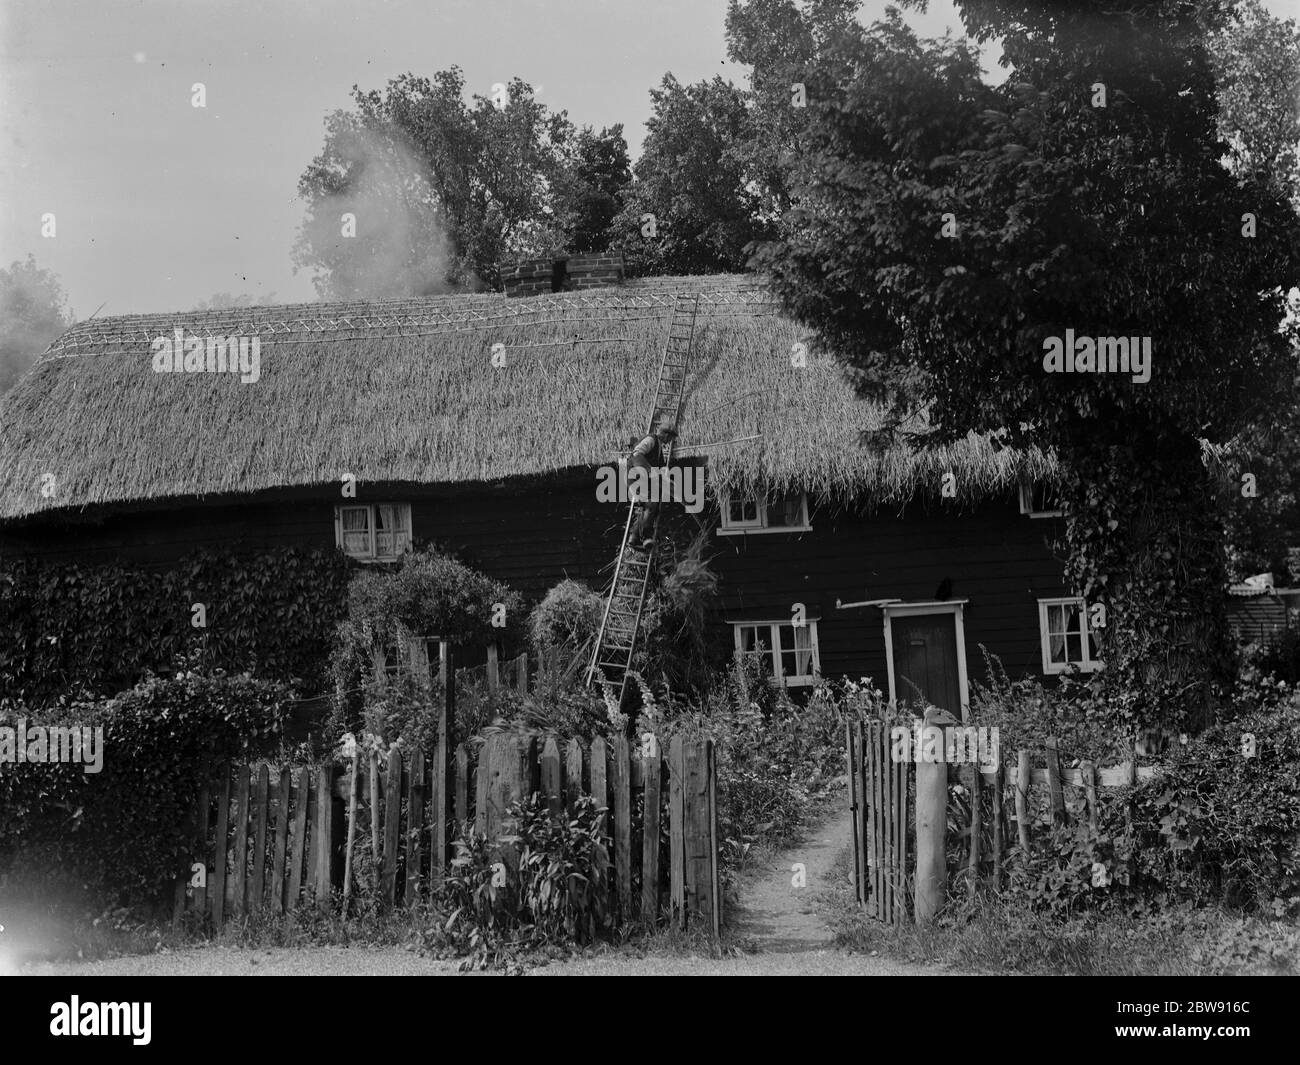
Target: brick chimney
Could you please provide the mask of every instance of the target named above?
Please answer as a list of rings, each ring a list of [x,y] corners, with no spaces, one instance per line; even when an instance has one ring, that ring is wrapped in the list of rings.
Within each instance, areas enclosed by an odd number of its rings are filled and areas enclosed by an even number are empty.
[[[522,260],[502,266],[501,273],[503,286],[506,296],[511,297],[584,290],[620,284],[624,277],[624,261],[622,253],[598,253],[600,254],[560,255],[554,257]]]

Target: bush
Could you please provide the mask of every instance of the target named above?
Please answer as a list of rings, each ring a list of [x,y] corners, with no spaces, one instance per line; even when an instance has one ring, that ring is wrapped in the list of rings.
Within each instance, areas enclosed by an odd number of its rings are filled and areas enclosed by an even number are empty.
[[[278,753],[284,706],[294,693],[285,686],[244,676],[204,675],[190,672],[171,679],[151,678],[112,699],[95,702],[72,702],[37,713],[16,708],[0,711],[0,724],[15,728],[19,717],[27,718],[27,727],[63,725],[103,729],[103,767],[99,773],[87,774],[79,763],[8,764],[0,774],[0,866],[27,879],[77,877],[87,885],[92,895],[107,903],[141,905],[158,901],[178,873],[188,869],[195,849],[188,818],[201,786],[228,762]]]
[[[599,864],[610,865],[601,840],[600,812],[589,795],[578,799],[572,817],[552,817],[545,802],[536,792],[525,801],[512,803],[508,812],[516,822],[516,834],[491,843],[471,829],[454,842],[457,854],[439,892],[439,905],[451,915],[429,934],[435,949],[469,955],[465,968],[500,964],[515,952],[588,943],[609,926],[609,889],[596,874]],[[514,856],[502,855],[501,844],[518,848]]]
[[[1213,727],[1176,748],[1160,776],[1144,783],[1133,796],[1133,819],[1139,874],[1146,885],[1169,897],[1199,903],[1217,899],[1234,906],[1287,911],[1300,904],[1300,699],[1294,696],[1279,704],[1258,708]]]
[[[307,693],[321,692],[328,684],[329,651],[336,623],[342,616],[350,561],[340,552],[289,548],[254,554],[196,552],[166,571],[121,565],[88,565],[12,559],[0,561],[0,690],[29,706],[42,706],[74,691],[90,698],[103,698],[132,687],[150,673],[167,673],[177,656],[193,659],[210,671],[242,672],[299,685]],[[205,604],[207,628],[195,629],[191,623],[193,603]]]
[[[532,611],[529,621],[532,647],[540,661],[548,661],[557,653],[561,656],[561,667],[567,667],[574,659],[585,659],[599,630],[604,609],[602,597],[581,582],[567,579],[550,589],[542,600]]]
[[[884,698],[869,680],[822,685],[811,693],[802,708],[793,702],[785,689],[772,687],[762,661],[756,658],[742,658],[740,667],[719,676],[706,698],[692,706],[654,701],[654,695],[643,689],[646,705],[639,723],[668,743],[674,735],[713,739],[716,753],[720,844],[724,878],[730,882],[755,843],[776,844],[795,836],[815,808],[815,800],[828,792],[844,770],[844,727],[846,720],[884,705]]]
[[[388,571],[367,570],[357,574],[348,585],[346,618],[337,626],[332,661],[336,697],[325,730],[328,741],[337,741],[344,733],[364,729],[395,743],[399,738],[428,750],[440,693],[433,678],[413,677],[405,637],[440,636],[450,640],[459,656],[485,655],[488,644],[498,641],[507,655],[522,642],[522,600],[515,590],[429,548],[404,556],[396,568]],[[387,664],[399,666],[397,677],[376,676],[375,661],[382,654]]]
[[[1063,758],[1092,760],[1096,765],[1113,765],[1128,760],[1133,729],[1110,711],[1092,682],[1062,675],[1058,686],[1045,686],[1037,677],[1027,676],[1011,682],[998,658],[981,645],[989,679],[985,685],[971,679],[970,724],[998,729],[1000,751],[1013,757],[1016,750],[1043,751],[1049,738],[1056,737]]]

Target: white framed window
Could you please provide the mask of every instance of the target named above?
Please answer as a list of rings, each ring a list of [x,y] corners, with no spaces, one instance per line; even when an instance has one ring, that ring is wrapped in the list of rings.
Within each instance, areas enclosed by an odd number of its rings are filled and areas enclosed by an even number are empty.
[[[757,493],[741,494],[723,493],[721,500],[721,524],[718,531],[720,535],[732,535],[752,533],[782,533],[811,531],[806,492],[794,492],[763,495]]]
[[[1019,487],[1020,513],[1034,519],[1055,518],[1063,515],[1055,489],[1046,484],[1022,482]]]
[[[1084,672],[1094,671],[1103,665],[1097,655],[1095,636],[1089,629],[1086,605],[1082,598],[1065,597],[1038,600],[1043,672],[1047,675],[1067,672],[1074,668]]]
[[[351,557],[365,561],[391,561],[412,549],[411,505],[404,503],[377,503],[336,505],[335,512],[336,545]]]
[[[732,621],[736,650],[740,655],[764,656],[776,682],[791,686],[811,686],[816,684],[820,671],[816,621],[808,620],[799,627],[788,619],[779,621]]]

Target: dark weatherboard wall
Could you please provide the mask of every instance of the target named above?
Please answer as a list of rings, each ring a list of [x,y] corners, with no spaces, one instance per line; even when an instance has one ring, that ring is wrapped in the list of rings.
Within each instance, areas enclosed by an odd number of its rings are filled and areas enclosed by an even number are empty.
[[[1062,564],[1047,544],[1058,523],[1027,518],[1009,492],[1007,498],[960,510],[936,503],[868,513],[847,511],[810,499],[810,531],[711,537],[709,554],[722,582],[719,619],[788,619],[794,603],[802,603],[817,627],[822,672],[826,675],[872,676],[887,689],[883,612],[873,606],[836,610],[836,604],[888,598],[929,602],[943,588],[950,599],[963,599],[968,674],[973,680],[985,678],[980,643],[999,656],[1012,675],[1041,672],[1037,599],[1063,595]],[[355,502],[410,502],[415,541],[434,541],[475,567],[512,585],[533,601],[566,576],[603,586],[622,531],[622,507],[596,502],[591,473],[457,487],[403,485],[359,486]],[[331,549],[335,544],[334,505],[345,501],[334,488],[284,490],[239,500],[186,501],[31,520],[0,527],[0,555],[32,555],[51,560],[169,565],[198,548],[251,550],[290,545]]]

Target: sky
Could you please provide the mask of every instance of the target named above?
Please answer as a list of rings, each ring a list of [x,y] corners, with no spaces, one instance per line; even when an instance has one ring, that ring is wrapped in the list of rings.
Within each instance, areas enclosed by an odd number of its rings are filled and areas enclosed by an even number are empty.
[[[649,92],[669,70],[685,83],[721,74],[743,85],[746,70],[726,60],[723,0],[0,0],[0,266],[33,254],[38,264],[59,274],[76,317],[186,309],[218,292],[253,295],[259,303],[314,300],[309,274],[295,271],[289,255],[305,208],[295,193],[298,177],[322,146],[324,116],[349,105],[351,85],[378,89],[401,73],[431,74],[454,64],[463,68],[470,91],[489,94],[493,83],[523,77],[543,103],[595,128],[621,122],[635,158],[650,111]],[[906,19],[926,37],[962,29],[949,0],[932,0],[927,13],[905,12]],[[869,22],[884,12],[885,0],[866,0],[861,17]],[[207,108],[191,106],[191,86],[205,84]],[[1268,0],[1275,13],[1293,13],[1300,0]],[[998,81],[996,46],[985,51],[985,65]],[[55,214],[55,236],[42,237],[42,216]]]

